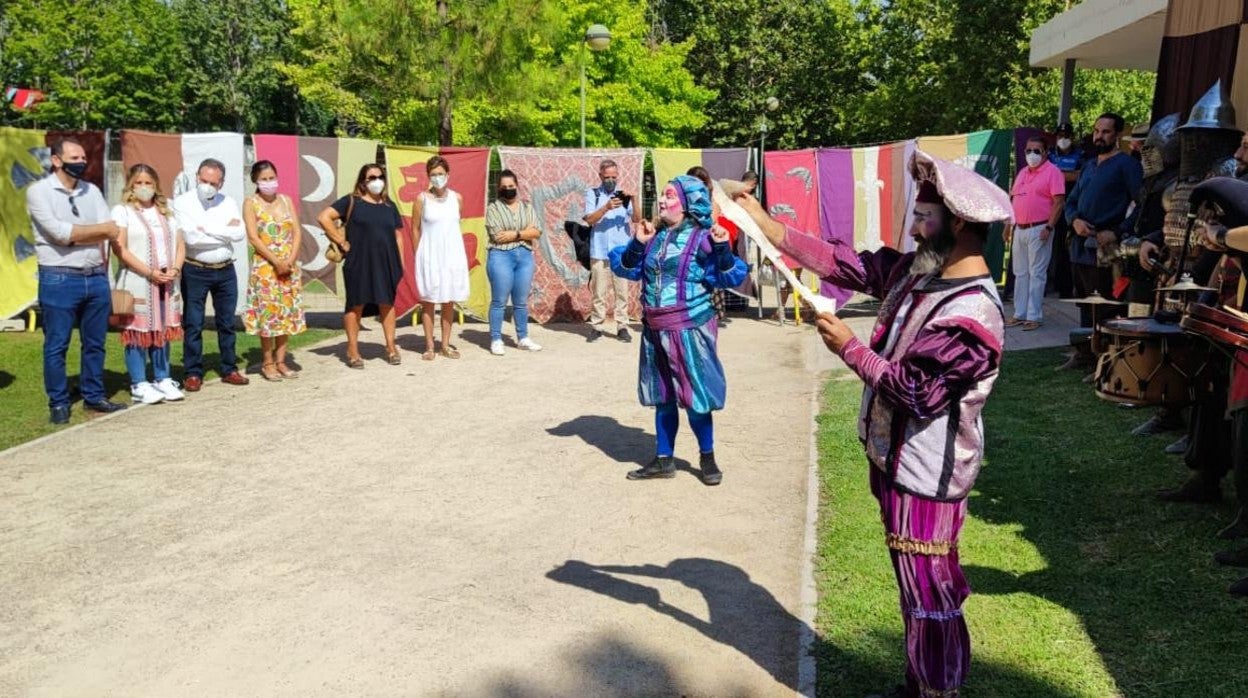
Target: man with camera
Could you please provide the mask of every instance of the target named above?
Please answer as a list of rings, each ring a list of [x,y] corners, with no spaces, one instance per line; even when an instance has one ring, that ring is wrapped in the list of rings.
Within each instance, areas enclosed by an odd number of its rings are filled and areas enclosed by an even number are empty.
[[[611,249],[628,243],[631,238],[631,222],[641,222],[640,201],[634,202],[631,195],[617,188],[618,176],[618,165],[610,159],[603,159],[599,165],[600,186],[587,189],[585,196],[585,222],[592,230],[590,241],[592,309],[590,320],[591,333],[587,341],[594,342],[607,333],[606,315],[609,292],[614,292],[614,315],[615,335],[620,341],[631,342],[631,336],[628,329],[629,280],[613,275],[607,260]]]

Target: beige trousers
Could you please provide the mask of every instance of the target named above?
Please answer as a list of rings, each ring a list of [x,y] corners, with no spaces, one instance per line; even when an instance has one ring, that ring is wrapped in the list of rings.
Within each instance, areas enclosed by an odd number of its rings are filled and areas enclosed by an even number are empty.
[[[628,309],[631,282],[612,273],[608,260],[592,259],[590,271],[591,276],[592,310],[589,322],[595,329],[612,335],[618,332],[619,327],[626,326],[628,322]],[[608,294],[614,290],[614,308],[613,323],[608,326],[606,317],[608,304]]]

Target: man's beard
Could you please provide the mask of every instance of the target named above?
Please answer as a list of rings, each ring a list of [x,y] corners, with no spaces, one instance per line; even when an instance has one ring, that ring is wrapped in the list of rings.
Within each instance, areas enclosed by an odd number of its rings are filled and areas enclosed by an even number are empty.
[[[915,276],[921,276],[938,273],[942,270],[956,245],[956,235],[946,228],[932,238],[919,238],[913,263],[910,269],[910,273]]]
[[[1095,150],[1100,154],[1105,154],[1111,152],[1114,148],[1114,144],[1110,143],[1106,143],[1101,141],[1095,141],[1094,146]]]

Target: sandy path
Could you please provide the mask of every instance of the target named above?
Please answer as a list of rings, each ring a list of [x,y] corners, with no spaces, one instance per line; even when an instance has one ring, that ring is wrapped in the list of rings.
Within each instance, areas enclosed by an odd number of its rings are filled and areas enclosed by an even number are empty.
[[[791,695],[796,680],[799,578],[806,496],[812,375],[805,366],[802,330],[737,319],[721,334],[721,353],[729,374],[729,409],[716,416],[718,450],[726,484],[707,489],[688,471],[667,482],[628,483],[623,474],[653,453],[652,413],[635,401],[636,348],[608,338],[590,346],[567,326],[533,330],[546,352],[493,357],[471,342],[485,342],[483,325],[464,329],[464,359],[427,362],[406,351],[402,368],[373,359],[361,373],[347,370],[332,356],[337,344],[300,354],[306,375],[298,381],[236,388],[212,384],[183,404],[140,409],[0,455],[0,694],[75,695]],[[696,464],[696,443],[684,426],[676,455]],[[417,348],[412,330],[404,329],[400,344]]]

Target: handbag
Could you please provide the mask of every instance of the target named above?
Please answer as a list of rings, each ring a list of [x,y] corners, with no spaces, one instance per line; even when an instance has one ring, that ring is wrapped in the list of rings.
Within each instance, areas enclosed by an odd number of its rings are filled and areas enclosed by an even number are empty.
[[[324,255],[329,262],[337,264],[342,262],[345,258],[345,254],[341,247],[336,243],[330,240]],[[342,229],[345,240],[346,237],[347,227],[352,215],[355,201],[355,196],[351,195],[347,211],[343,221]]]
[[[111,314],[118,316],[129,316],[134,314],[135,310],[135,299],[133,293],[127,290],[115,288],[110,290],[111,302]]]

